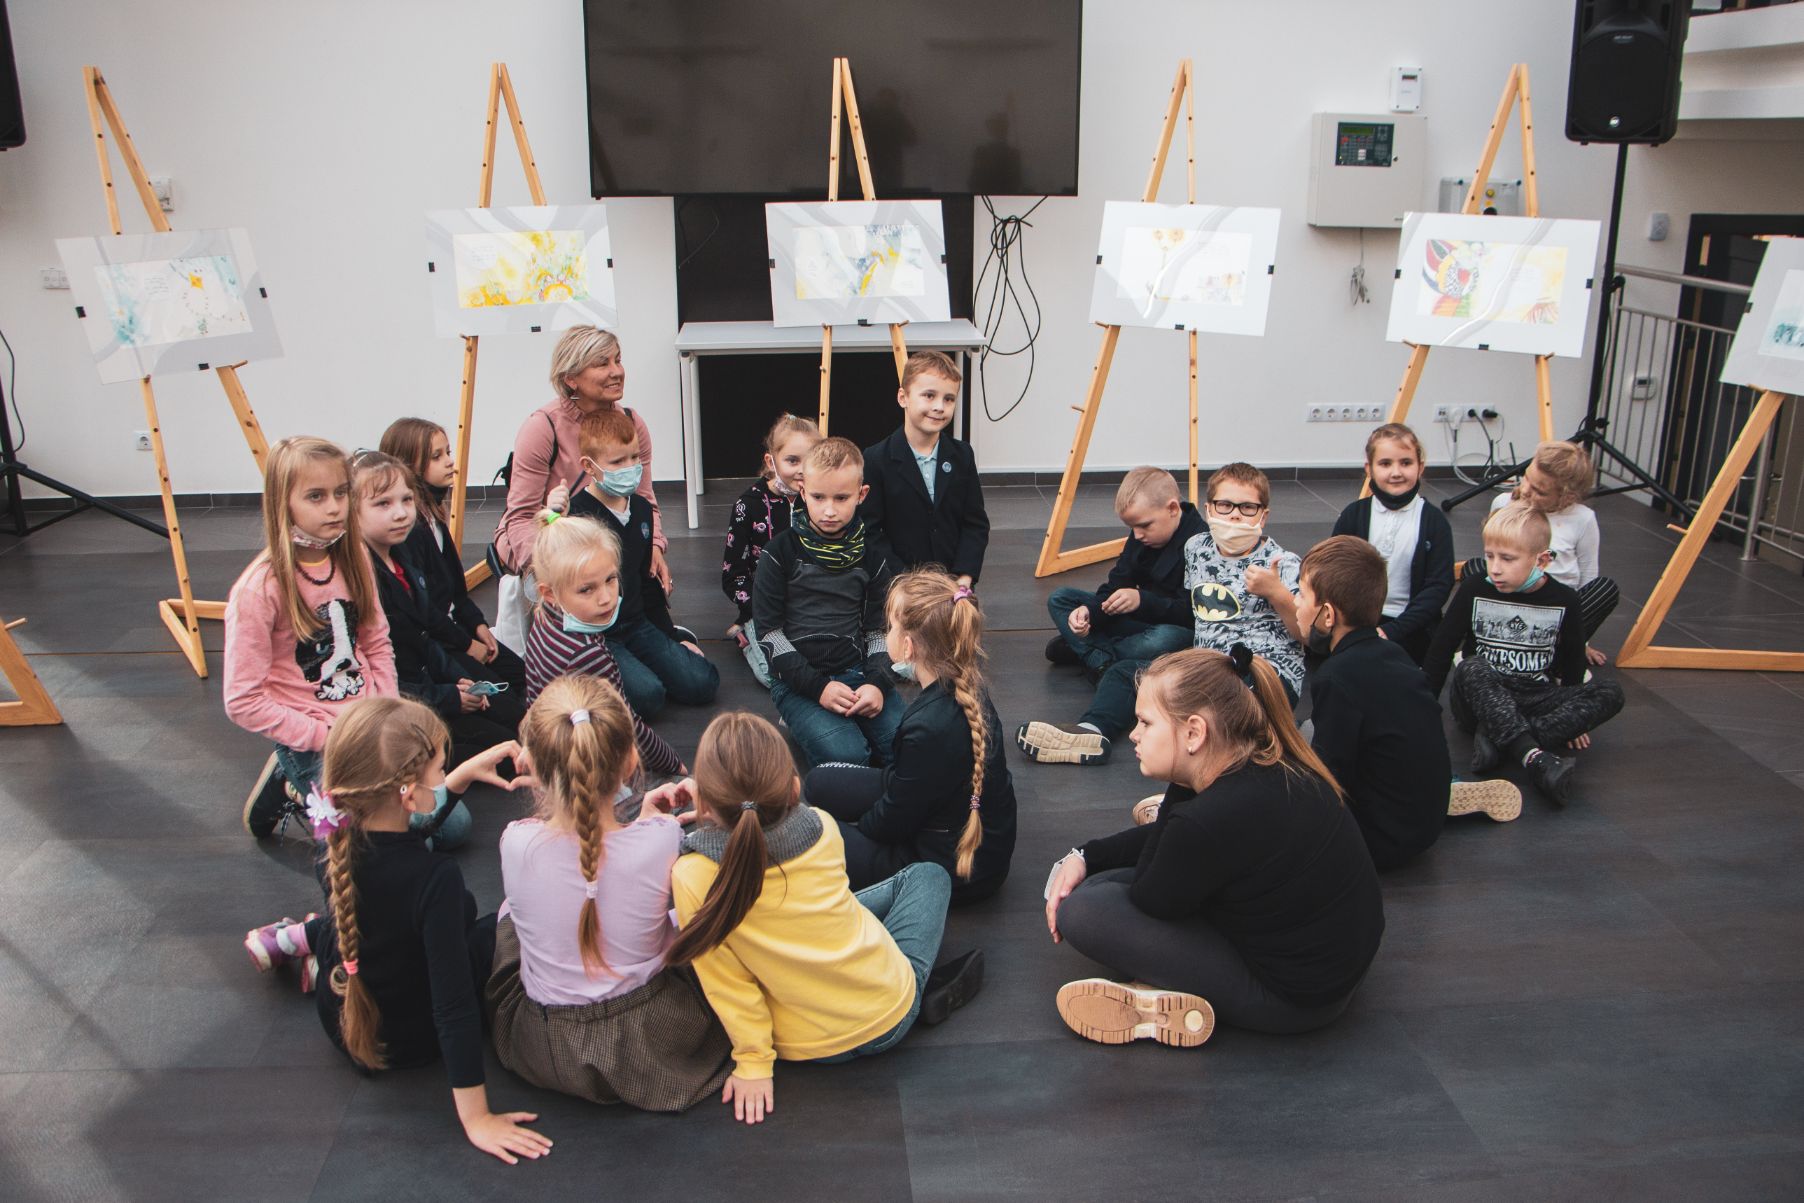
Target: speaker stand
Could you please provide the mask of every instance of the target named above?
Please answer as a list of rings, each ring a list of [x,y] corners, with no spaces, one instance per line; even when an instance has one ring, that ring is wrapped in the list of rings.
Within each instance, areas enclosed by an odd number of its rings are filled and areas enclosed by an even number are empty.
[[[1599,415],[1607,359],[1610,325],[1620,284],[1616,274],[1618,239],[1629,143],[1619,143],[1602,275],[1605,286],[1599,306],[1586,414],[1577,431],[1568,440],[1592,451],[1594,466],[1606,455],[1637,483],[1598,490],[1599,495],[1621,494],[1646,489],[1679,516],[1681,522],[1689,523],[1692,509],[1604,435],[1609,421]],[[1472,487],[1440,503],[1446,512],[1526,470],[1529,460],[1499,468]]]
[[[168,537],[167,527],[103,499],[94,497],[57,479],[31,469],[18,458],[10,423],[10,413],[3,386],[0,386],[0,479],[4,480],[7,529],[0,532],[22,538],[89,509],[99,510],[164,538]],[[21,478],[40,484],[71,499],[78,504],[35,524],[28,521],[20,483]]]

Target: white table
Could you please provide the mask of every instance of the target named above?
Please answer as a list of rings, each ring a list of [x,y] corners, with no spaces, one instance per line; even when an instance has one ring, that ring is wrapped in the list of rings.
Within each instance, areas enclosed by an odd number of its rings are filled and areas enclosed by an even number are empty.
[[[688,322],[680,327],[674,344],[680,358],[680,411],[682,427],[688,525],[691,530],[699,526],[699,498],[706,487],[703,476],[697,358],[710,355],[819,353],[821,330],[818,326],[776,327],[768,322]],[[985,344],[982,334],[968,319],[948,322],[912,323],[902,327],[909,350],[936,350],[952,353],[981,351]],[[833,352],[892,352],[888,325],[834,327]],[[962,438],[962,405],[954,432]]]

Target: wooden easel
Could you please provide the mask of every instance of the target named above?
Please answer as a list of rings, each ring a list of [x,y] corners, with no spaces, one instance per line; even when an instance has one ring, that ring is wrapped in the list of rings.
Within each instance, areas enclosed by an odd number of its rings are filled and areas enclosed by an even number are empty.
[[[491,67],[480,178],[478,208],[487,208],[491,205],[497,132],[496,128],[500,105],[504,101],[533,205],[544,206],[547,202],[506,64],[496,61]],[[463,353],[456,444],[457,475],[451,493],[447,527],[454,546],[462,548],[467,508],[467,488],[479,336],[465,334]],[[486,562],[480,562],[465,571],[466,588],[474,588],[491,576]]]
[[[839,198],[842,103],[849,122],[855,160],[864,201],[876,201],[876,196],[848,58],[838,57],[833,60],[833,71],[829,163],[828,202],[836,202]],[[830,383],[833,334],[831,325],[823,324],[818,413],[818,425],[823,436],[829,434]],[[899,381],[903,373],[908,354],[900,324],[892,323],[888,328]]]
[[[1480,213],[1480,200],[1505,133],[1512,108],[1520,101],[1518,113],[1523,152],[1523,192],[1526,217],[1539,217],[1539,210],[1528,65],[1519,62],[1511,69],[1472,180],[1459,213],[1473,215]],[[1405,423],[1431,349],[1428,345],[1414,344],[1388,420],[1392,423]],[[1550,371],[1551,356],[1539,355],[1535,357],[1535,374],[1538,400],[1540,441],[1554,439]],[[1368,478],[1360,496],[1370,497],[1371,487]]]
[[[1768,390],[1762,393],[1693,518],[1618,654],[1618,664],[1625,669],[1682,668],[1794,672],[1804,671],[1804,653],[1659,646],[1651,644],[1749,465],[1776,420],[1787,395]]]
[[[60,712],[13,639],[9,631],[25,622],[24,617],[7,622],[0,621],[0,677],[4,677],[18,696],[18,701],[0,702],[0,726],[60,725],[63,721]]]
[[[1123,537],[1067,551],[1061,549],[1121,328],[1117,325],[1104,325],[1101,344],[1082,407],[1073,407],[1081,415],[1035,571],[1035,577],[1043,577],[1117,556],[1126,542]],[[1182,103],[1186,138],[1187,203],[1195,204],[1194,111],[1192,61],[1186,57],[1179,65],[1141,202],[1155,202]],[[1198,499],[1198,332],[1188,330],[1189,458],[1188,495],[1194,505]]]
[[[151,379],[146,375],[139,383],[158,475],[161,498],[181,597],[159,601],[158,613],[199,677],[208,677],[199,624],[200,619],[223,620],[226,603],[194,599]],[[172,228],[157,200],[144,167],[99,69],[90,66],[83,68],[86,97],[105,202],[113,235],[124,233],[101,119],[106,125],[155,232],[170,232]],[[268,445],[236,371],[241,363],[214,367],[259,471],[264,469]]]

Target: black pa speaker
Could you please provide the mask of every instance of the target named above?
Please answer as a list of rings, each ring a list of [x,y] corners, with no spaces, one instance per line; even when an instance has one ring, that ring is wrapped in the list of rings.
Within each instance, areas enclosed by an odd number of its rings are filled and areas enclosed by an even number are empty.
[[[1567,139],[1584,142],[1661,144],[1675,136],[1678,117],[1681,61],[1690,12],[1690,0],[1577,0],[1566,121]]]
[[[0,150],[18,147],[26,141],[26,134],[16,65],[5,0],[0,0]]]

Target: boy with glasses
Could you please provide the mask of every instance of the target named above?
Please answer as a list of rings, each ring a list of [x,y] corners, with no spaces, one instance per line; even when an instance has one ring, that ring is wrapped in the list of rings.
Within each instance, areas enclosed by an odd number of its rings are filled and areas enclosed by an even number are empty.
[[[1209,530],[1192,536],[1184,546],[1186,588],[1194,624],[1194,645],[1226,652],[1238,642],[1273,665],[1294,707],[1300,695],[1304,666],[1295,595],[1300,579],[1300,560],[1263,533],[1269,512],[1270,486],[1266,474],[1249,464],[1236,462],[1219,469],[1208,480],[1203,510]],[[1102,764],[1108,761],[1112,742],[1133,727],[1137,676],[1148,660],[1118,660],[1103,675],[1090,707],[1075,725],[1032,721],[1017,729],[1017,744],[1032,758],[1042,763]]]

